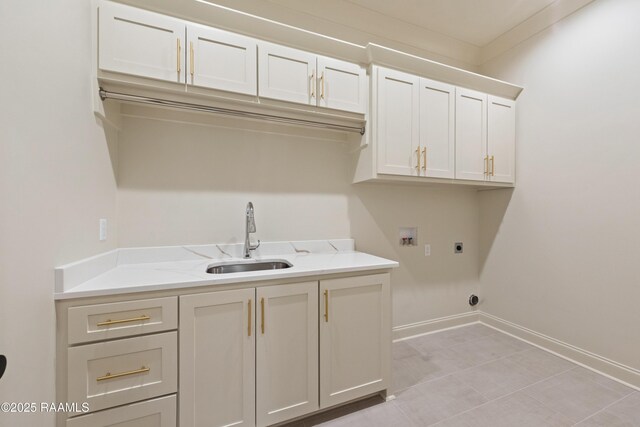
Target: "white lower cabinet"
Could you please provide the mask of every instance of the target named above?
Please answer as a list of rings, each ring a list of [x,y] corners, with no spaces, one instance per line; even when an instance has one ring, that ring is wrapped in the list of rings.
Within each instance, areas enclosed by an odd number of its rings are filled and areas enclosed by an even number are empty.
[[[66,427],[176,427],[176,396],[173,395],[160,398],[132,404],[91,414],[81,416],[67,420]]]
[[[69,348],[67,357],[68,391],[67,397],[69,402],[87,402],[91,410],[94,411],[176,392],[177,386],[177,334],[176,331],[73,347]]]
[[[180,296],[180,426],[209,427],[234,425],[267,426],[318,410],[318,283],[310,282]]]
[[[389,274],[377,274],[320,281],[321,306],[320,335],[320,407],[325,408],[389,388],[390,375],[391,341],[390,285]]]
[[[70,346],[66,330],[62,339],[66,388],[59,401],[89,403],[91,413],[59,416],[58,427],[173,427],[177,424],[183,427],[270,426],[387,389],[390,383],[391,320],[389,273],[384,273],[326,280],[318,280],[182,295],[178,292],[140,300],[116,301],[110,298],[101,304],[61,306],[60,311],[70,321],[61,323],[67,329],[83,331],[86,325],[75,327],[73,323],[106,323],[104,327],[114,328],[113,340],[107,333],[99,336],[104,341]],[[177,322],[179,330],[156,332],[160,328],[174,328]],[[139,335],[122,338],[125,332]],[[150,329],[144,329],[144,322],[149,322]],[[129,331],[121,330],[127,324]]]
[[[257,288],[258,329],[256,333],[257,348],[256,355],[256,386],[257,426],[266,426],[319,410],[318,392],[318,282],[306,282]]]
[[[254,314],[255,288],[183,296],[180,297],[180,322],[179,411],[180,427],[255,426],[255,318]]]

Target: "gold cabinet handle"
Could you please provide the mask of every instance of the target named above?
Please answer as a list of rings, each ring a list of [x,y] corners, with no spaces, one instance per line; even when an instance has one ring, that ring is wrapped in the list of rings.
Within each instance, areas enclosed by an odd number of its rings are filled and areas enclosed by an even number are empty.
[[[421,164],[420,155],[421,157],[420,149],[419,145],[418,147],[415,152],[416,152],[417,160],[417,164],[416,169],[418,172],[418,173],[420,172]]]
[[[422,152],[423,156],[423,163],[422,168],[426,173],[427,167],[427,149],[428,148],[424,147]]]
[[[484,174],[487,175],[488,173],[489,167],[488,169],[489,156],[485,156],[484,161]]]
[[[95,378],[98,382],[117,378],[149,372],[151,368],[143,366],[140,369],[114,374],[108,372],[103,376]]]
[[[132,318],[116,320],[113,320],[109,319],[105,321],[97,323],[97,326],[105,326],[117,324],[128,323],[132,322],[150,320],[150,316],[146,315],[140,315],[142,316]]]
[[[180,59],[181,53],[181,41],[179,37],[177,40],[177,73],[180,73],[181,71],[181,63]]]
[[[325,321],[326,322],[328,322],[329,318],[329,312],[328,314],[329,304],[328,295],[329,291],[325,289],[324,293],[325,311],[324,315]]]
[[[493,156],[491,156],[491,176],[495,176],[495,157]]]
[[[320,82],[321,80],[321,99],[324,99],[324,70],[321,75]]]
[[[251,329],[252,331],[251,324],[252,315],[251,312],[252,301],[250,298],[248,301],[248,335],[250,338],[251,334]]]
[[[263,335],[265,332],[265,315],[264,302],[264,298],[261,298],[261,331]]]
[[[194,49],[193,42],[190,42],[190,72],[192,80],[193,80],[194,76]]]
[[[310,87],[311,85],[310,92],[310,96],[313,98],[315,98],[315,88],[316,84],[315,75],[315,69],[313,69],[310,78]]]

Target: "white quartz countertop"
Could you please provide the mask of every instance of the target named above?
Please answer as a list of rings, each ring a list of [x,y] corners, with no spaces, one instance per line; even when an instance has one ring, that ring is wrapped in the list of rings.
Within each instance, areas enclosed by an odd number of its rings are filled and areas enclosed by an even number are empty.
[[[326,241],[283,242],[263,243],[250,260],[246,260],[241,257],[242,244],[119,249],[68,265],[56,268],[56,289],[54,295],[56,300],[195,287],[323,275],[387,269],[398,267],[397,262],[354,250],[353,240],[349,239]],[[282,269],[220,274],[211,274],[206,272],[208,266],[219,263],[256,262],[264,260],[285,260],[292,264],[291,268]]]

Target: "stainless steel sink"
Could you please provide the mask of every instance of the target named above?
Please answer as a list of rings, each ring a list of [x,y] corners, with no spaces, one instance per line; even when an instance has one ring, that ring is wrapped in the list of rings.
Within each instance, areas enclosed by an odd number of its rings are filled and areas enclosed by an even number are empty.
[[[206,271],[211,274],[222,274],[244,272],[254,271],[271,270],[284,269],[292,267],[292,264],[284,260],[274,260],[272,261],[254,261],[231,263],[218,263],[209,265]]]

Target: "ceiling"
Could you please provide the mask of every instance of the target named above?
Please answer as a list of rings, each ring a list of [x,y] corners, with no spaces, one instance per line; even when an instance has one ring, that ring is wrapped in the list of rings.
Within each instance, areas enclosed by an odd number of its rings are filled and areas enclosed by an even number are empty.
[[[304,40],[306,33],[286,32],[284,27],[296,28],[359,46],[373,43],[472,71],[479,71],[481,65],[574,12],[594,0],[115,0],[122,2],[238,32],[303,49],[317,49]],[[266,21],[284,24],[276,31],[273,27],[262,25]]]
[[[340,0],[346,3],[351,3],[378,13],[472,44],[479,47],[485,46],[502,34],[513,28],[557,0],[396,0],[392,1],[384,0]],[[269,0],[278,3],[281,0]],[[298,0],[301,5],[306,2]]]

